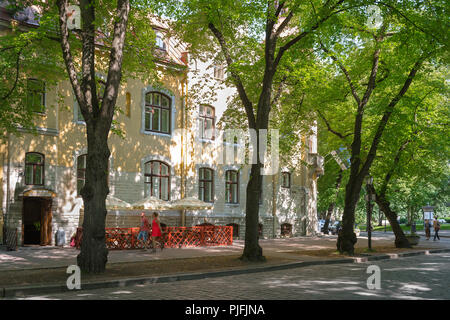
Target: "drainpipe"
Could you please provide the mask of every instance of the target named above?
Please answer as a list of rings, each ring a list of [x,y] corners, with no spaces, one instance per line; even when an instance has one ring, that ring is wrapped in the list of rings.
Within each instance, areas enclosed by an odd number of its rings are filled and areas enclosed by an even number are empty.
[[[181,100],[182,104],[182,108],[181,112],[182,116],[181,123],[182,125],[181,144],[181,199],[185,198],[186,194],[186,172],[185,163],[187,152],[187,138],[184,137],[185,131],[187,127],[187,116],[185,111],[187,104],[187,74],[185,74],[182,85],[182,98]],[[182,209],[181,212],[181,226],[186,226],[186,210]],[[183,57],[187,63],[187,52]]]
[[[7,144],[7,188],[7,192],[6,197],[7,195],[6,204],[6,209],[5,226],[7,222],[7,217],[9,217],[10,205],[10,183],[11,159],[10,152],[11,154],[10,147],[10,133],[8,133]]]
[[[272,190],[273,192],[272,205],[273,225],[273,238],[276,238],[276,198],[276,175],[272,175]]]
[[[183,81],[182,88],[181,110],[182,119],[181,120],[182,133],[181,136],[181,164],[180,162],[181,168],[181,184],[180,188],[181,198],[182,200],[184,197],[184,182],[185,178],[184,169],[184,136],[183,132],[184,126],[184,118],[185,116],[184,112],[185,106],[184,98],[185,94],[185,84]],[[181,210],[180,213],[181,226],[185,227],[185,214],[184,210]]]

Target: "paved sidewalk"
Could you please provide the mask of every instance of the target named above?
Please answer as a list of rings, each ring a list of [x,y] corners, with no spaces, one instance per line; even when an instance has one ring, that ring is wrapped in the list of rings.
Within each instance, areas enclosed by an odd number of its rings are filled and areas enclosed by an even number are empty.
[[[272,239],[260,240],[264,255],[276,262],[278,258],[283,264],[278,264],[271,263],[259,265],[255,267],[208,271],[188,274],[151,276],[138,279],[117,279],[92,284],[91,288],[114,286],[125,286],[149,281],[153,283],[192,279],[263,271],[276,270],[309,265],[360,262],[379,259],[393,258],[410,255],[423,254],[428,250],[436,252],[444,250],[450,252],[450,239],[444,239],[434,242],[422,238],[419,245],[405,253],[397,254],[389,254],[375,253],[369,258],[360,259],[324,256],[304,253],[326,249],[335,251],[337,236],[323,235],[314,237],[300,237],[285,239]],[[22,247],[17,251],[0,250],[0,271],[23,270],[30,271],[49,268],[54,269],[76,264],[76,257],[80,251],[73,248],[37,247]],[[244,241],[236,240],[232,246],[212,247],[178,248],[167,248],[156,253],[140,250],[109,250],[108,265],[113,265],[119,263],[132,263],[156,261],[171,263],[175,259],[196,258],[218,256],[237,256],[241,254],[244,246]],[[65,284],[54,286],[30,286],[30,288],[7,288],[0,283],[0,297],[8,291],[11,296],[18,292],[23,294],[27,292],[54,291],[63,291]],[[389,233],[379,232],[374,232],[372,236],[372,247],[383,246],[393,247],[394,235]],[[357,242],[356,248],[367,248],[367,238],[363,232]],[[87,289],[87,286],[83,284],[83,288]]]
[[[66,267],[76,263],[76,257],[80,252],[74,248],[68,247],[61,248],[59,247],[31,247],[19,247],[17,251],[12,251],[0,250],[0,271],[5,270],[17,270],[47,268]],[[241,254],[244,247],[244,240],[235,240],[232,246],[167,248],[154,254],[141,250],[110,250],[108,256],[108,264],[116,263],[189,258],[212,256],[237,255]],[[263,250],[263,254],[267,256],[285,258],[294,260],[298,260],[300,251],[305,250],[336,249],[336,244],[337,236],[327,235],[312,237],[299,237],[283,239],[263,239],[259,242]],[[393,245],[394,239],[393,233],[385,232],[372,232],[372,239],[373,246],[386,246]],[[415,246],[414,249],[429,248],[437,248],[450,247],[450,240],[444,238],[439,241],[426,240],[422,237],[419,245]],[[362,232],[356,245],[357,248],[367,248],[367,236],[365,232]],[[302,260],[307,258],[302,256]],[[312,257],[316,259],[319,257]]]

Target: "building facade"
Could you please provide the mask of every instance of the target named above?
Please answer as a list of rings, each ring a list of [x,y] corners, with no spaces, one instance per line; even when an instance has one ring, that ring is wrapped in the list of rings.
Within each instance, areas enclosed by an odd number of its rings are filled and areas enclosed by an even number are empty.
[[[165,38],[164,25],[153,26],[157,32],[160,55],[157,65],[161,78],[161,86],[130,79],[121,86],[117,106],[124,111],[114,119],[120,124],[124,138],[110,133],[109,187],[111,195],[132,204],[150,195],[168,201],[189,197],[194,197],[213,204],[212,209],[191,211],[161,210],[161,222],[169,226],[191,226],[206,223],[217,225],[233,225],[235,237],[242,239],[245,233],[245,200],[250,164],[217,160],[217,147],[224,146],[216,126],[227,106],[227,99],[234,94],[234,89],[222,85],[226,72],[222,67],[192,60],[186,52],[170,38]],[[19,245],[55,245],[55,232],[63,229],[67,241],[83,222],[83,202],[79,193],[84,181],[87,148],[85,125],[68,80],[63,80],[54,88],[45,88],[45,79],[30,78],[31,97],[37,101],[36,122],[38,134],[34,135],[26,129],[21,129],[21,135],[10,134],[5,142],[0,145],[0,197],[3,222],[8,228],[17,230]],[[263,238],[286,236],[312,235],[317,232],[316,195],[317,176],[322,170],[321,158],[317,154],[317,138],[315,134],[304,139],[310,146],[299,157],[312,165],[289,167],[279,166],[275,174],[264,175],[260,213],[260,233]],[[109,210],[106,220],[106,227],[135,227],[139,225],[139,210]],[[212,81],[214,87],[203,90],[213,90],[215,99],[188,99],[190,91],[201,85],[206,76]],[[233,142],[232,150],[239,149],[243,146]],[[205,93],[198,96],[209,96]]]

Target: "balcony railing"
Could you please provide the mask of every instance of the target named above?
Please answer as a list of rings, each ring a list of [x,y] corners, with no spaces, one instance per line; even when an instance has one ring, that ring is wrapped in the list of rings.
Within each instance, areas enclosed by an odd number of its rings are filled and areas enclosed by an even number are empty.
[[[324,158],[318,154],[316,153],[310,153],[309,156],[309,164],[312,165],[315,170],[316,173],[322,175],[324,172]]]

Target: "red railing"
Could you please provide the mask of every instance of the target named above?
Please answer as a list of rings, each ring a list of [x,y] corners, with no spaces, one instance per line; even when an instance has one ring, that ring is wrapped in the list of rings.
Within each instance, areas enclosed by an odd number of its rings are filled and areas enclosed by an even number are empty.
[[[233,226],[195,226],[193,227],[169,227],[163,228],[163,237],[164,247],[175,248],[185,247],[212,246],[217,246],[232,245],[233,241]],[[143,247],[143,242],[136,239],[139,232],[139,228],[106,228],[105,231],[106,244],[108,249],[138,249]],[[76,230],[75,245],[78,250],[81,246],[83,231],[81,227]],[[151,244],[151,231],[149,235],[148,243]]]

